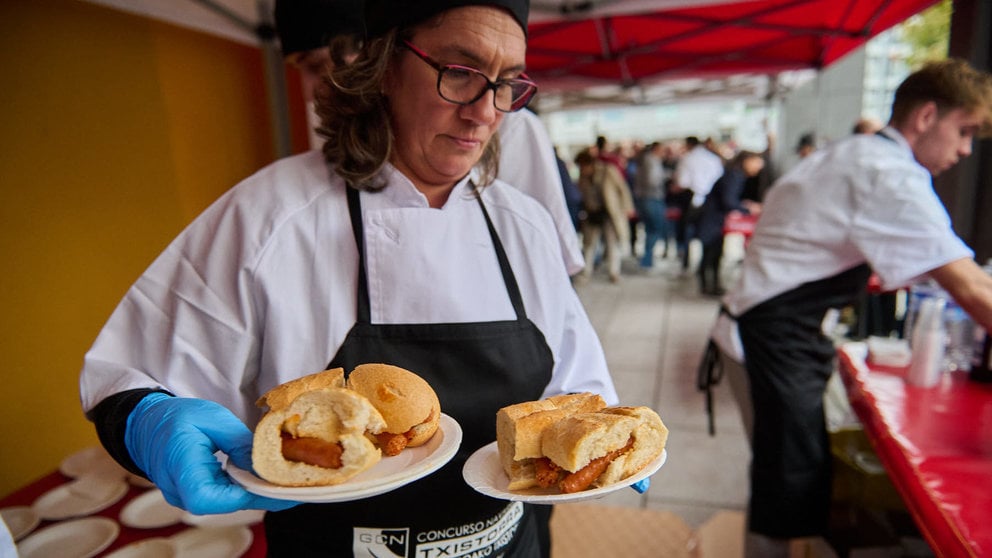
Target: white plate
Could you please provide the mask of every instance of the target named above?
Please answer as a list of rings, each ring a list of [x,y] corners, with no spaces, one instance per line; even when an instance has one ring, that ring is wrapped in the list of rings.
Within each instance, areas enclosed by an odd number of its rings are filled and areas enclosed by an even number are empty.
[[[262,510],[242,510],[231,513],[204,515],[197,515],[187,512],[183,513],[181,520],[187,525],[205,527],[213,527],[246,526],[258,523],[263,520],[265,512]]]
[[[85,476],[68,483],[59,486],[45,493],[36,500],[32,506],[41,518],[56,520],[87,515],[101,511],[120,500],[127,492],[129,488],[127,483],[122,477],[110,478],[99,476]]]
[[[569,494],[561,494],[554,488],[543,489],[535,488],[512,492],[508,490],[509,480],[502,468],[496,442],[492,442],[473,453],[466,462],[463,468],[463,479],[475,490],[485,495],[500,499],[539,504],[555,504],[581,501],[603,497],[607,494],[627,487],[657,472],[667,459],[667,450],[663,450],[661,454],[638,473],[619,482],[610,485]]]
[[[59,471],[69,477],[76,478],[93,475],[120,478],[124,478],[130,474],[112,458],[102,446],[91,446],[70,455],[61,462]]]
[[[251,545],[253,537],[251,530],[243,526],[235,527],[220,527],[212,528],[194,527],[181,532],[171,537],[171,541],[176,551],[176,555],[185,558],[228,558],[242,555]]]
[[[118,549],[112,553],[105,556],[104,558],[173,558],[178,555],[171,539],[157,537],[140,540]]]
[[[339,485],[315,487],[288,487],[272,484],[228,462],[227,469],[233,479],[250,492],[267,497],[294,501],[323,503],[348,501],[372,497],[393,490],[423,477],[442,467],[456,454],[462,440],[462,430],[454,419],[442,412],[437,433],[425,444],[418,447],[405,449],[397,456],[385,457],[369,469]]]
[[[168,503],[159,489],[153,489],[144,493],[127,503],[121,511],[119,518],[122,524],[129,527],[143,529],[150,529],[168,526],[179,522],[186,512],[183,510]]]
[[[0,517],[6,525],[14,541],[18,540],[33,530],[39,524],[41,519],[37,513],[29,506],[15,506],[0,509]]]
[[[91,558],[111,544],[118,536],[120,528],[117,523],[107,518],[93,517],[58,523],[42,529],[21,541],[17,546],[19,558],[48,558],[56,556],[60,558]]]

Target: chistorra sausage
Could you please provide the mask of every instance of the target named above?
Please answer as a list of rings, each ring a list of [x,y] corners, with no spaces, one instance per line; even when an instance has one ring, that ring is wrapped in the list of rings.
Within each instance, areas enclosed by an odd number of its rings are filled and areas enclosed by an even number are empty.
[[[613,451],[600,458],[593,459],[589,464],[578,471],[569,474],[564,477],[559,484],[559,488],[562,493],[572,493],[584,490],[590,486],[592,482],[604,473],[611,462],[633,446],[633,439],[630,439],[624,447]]]
[[[400,454],[403,449],[405,449],[409,441],[409,437],[407,433],[401,434],[392,434],[387,432],[383,432],[375,435],[379,446],[386,456],[394,456]]]
[[[542,488],[547,488],[555,485],[560,477],[563,469],[546,457],[541,457],[534,460],[535,474],[535,480],[538,486]]]
[[[294,438],[290,433],[282,432],[282,451],[284,459],[336,470],[342,466],[341,458],[343,449],[340,443],[326,441],[318,438],[308,437]]]

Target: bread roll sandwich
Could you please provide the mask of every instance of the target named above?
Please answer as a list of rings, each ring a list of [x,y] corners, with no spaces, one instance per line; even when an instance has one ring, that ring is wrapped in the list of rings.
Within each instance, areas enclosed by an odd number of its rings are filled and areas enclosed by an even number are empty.
[[[345,387],[344,368],[335,368],[301,377],[272,388],[256,401],[256,406],[269,411],[282,409],[287,406],[298,396],[307,391],[328,387],[334,387],[341,388]]]
[[[285,486],[319,486],[341,484],[381,460],[381,452],[366,435],[380,433],[386,426],[385,420],[367,398],[340,386],[343,372],[337,369],[298,379],[275,388],[257,402],[270,408],[255,429],[252,455],[253,467],[259,476],[272,483]]]
[[[535,460],[544,456],[542,449],[542,435],[545,429],[569,416],[600,410],[607,406],[600,395],[589,393],[579,393],[554,396],[545,399],[520,403],[501,408],[497,413],[497,444],[503,468],[510,480],[509,490],[518,490],[536,486],[534,465]]]
[[[595,395],[577,394],[577,400],[550,399],[555,408],[527,412],[534,407],[546,407],[548,403],[530,402],[501,409],[497,415],[497,442],[503,467],[510,479],[509,490],[520,490],[533,487],[547,488],[556,487],[561,493],[571,493],[615,483],[636,474],[662,453],[667,439],[668,431],[657,414],[649,407],[618,407],[584,410],[583,405],[596,406]],[[535,435],[540,439],[539,445],[534,443]]]
[[[422,445],[432,438],[438,428],[441,414],[440,404],[435,392],[425,380],[416,374],[400,367],[384,364],[364,364],[355,368],[348,376],[347,387],[366,397],[381,414],[386,423],[385,429],[376,436],[377,443],[386,456],[398,455],[403,449]]]

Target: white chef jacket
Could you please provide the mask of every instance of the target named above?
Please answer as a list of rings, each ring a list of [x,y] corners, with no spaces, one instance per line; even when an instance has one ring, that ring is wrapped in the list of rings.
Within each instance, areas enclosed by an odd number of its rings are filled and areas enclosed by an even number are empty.
[[[325,368],[356,321],[357,253],[342,178],[332,175],[319,152],[313,151],[272,163],[225,194],[184,230],[131,287],[86,355],[80,381],[83,409],[88,411],[107,396],[127,389],[164,387],[176,395],[216,400],[252,427],[259,417],[253,402],[271,387]],[[434,209],[407,178],[387,164],[387,187],[379,193],[361,192],[372,322],[381,324],[466,322],[516,319],[484,218],[466,178],[457,184],[443,208]],[[592,390],[614,404],[617,399],[600,343],[562,265],[554,226],[546,210],[534,200],[498,180],[482,193],[519,285],[528,316],[543,333],[554,357],[553,375],[544,395]]]
[[[677,164],[674,177],[676,184],[683,189],[688,189],[693,192],[692,205],[697,208],[702,205],[715,183],[723,174],[724,166],[721,158],[702,145],[698,145],[683,155]]]
[[[527,110],[505,114],[499,128],[501,158],[499,162],[498,178],[512,185],[537,200],[551,213],[561,247],[561,255],[570,276],[578,273],[584,266],[584,259],[578,241],[576,231],[565,202],[563,189],[553,145],[539,117]]]
[[[948,214],[933,189],[931,174],[916,161],[906,139],[894,128],[888,127],[882,131],[888,138],[875,135],[854,135],[813,153],[776,182],[767,195],[755,232],[748,246],[737,286],[723,300],[733,315],[739,315],[754,306],[805,283],[830,277],[866,261],[880,278],[885,289],[894,289],[914,282],[930,271],[960,258],[973,257],[973,253],[953,231]]]

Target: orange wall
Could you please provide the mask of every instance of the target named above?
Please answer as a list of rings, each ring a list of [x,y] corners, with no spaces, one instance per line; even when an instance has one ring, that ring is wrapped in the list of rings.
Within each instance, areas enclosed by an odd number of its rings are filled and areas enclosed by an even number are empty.
[[[78,397],[78,376],[84,354],[124,292],[149,263],[193,217],[227,188],[274,158],[259,49],[75,0],[36,0],[21,2],[0,1],[0,222],[0,345],[3,404],[0,408],[0,496],[55,468],[67,454],[97,442],[93,427],[83,418]],[[294,100],[294,147],[307,144],[300,102]]]

